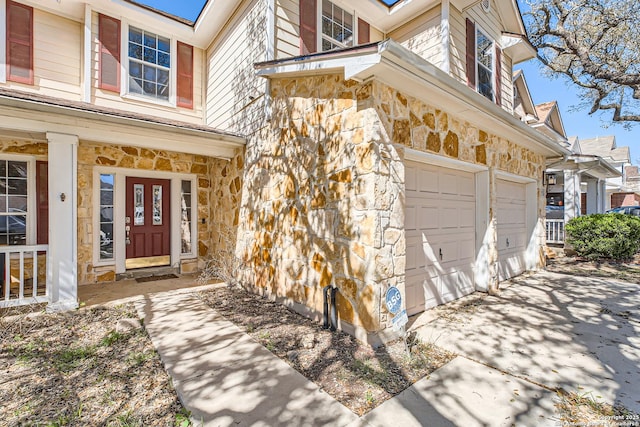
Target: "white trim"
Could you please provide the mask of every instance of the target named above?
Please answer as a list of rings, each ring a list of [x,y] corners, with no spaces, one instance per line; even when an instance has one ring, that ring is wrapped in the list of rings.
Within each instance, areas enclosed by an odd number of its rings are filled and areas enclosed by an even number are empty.
[[[266,0],[267,4],[266,37],[267,37],[266,44],[266,60],[270,61],[275,59],[275,42],[276,32],[275,28],[276,24],[276,19],[275,15],[276,11],[275,0]]]
[[[192,259],[197,258],[198,238],[198,200],[197,175],[177,172],[166,172],[104,166],[93,166],[93,200],[99,200],[100,188],[99,183],[101,174],[114,174],[114,229],[113,233],[114,247],[114,258],[110,260],[99,260],[99,240],[98,235],[100,227],[99,202],[94,203],[92,226],[94,231],[92,242],[93,264],[97,266],[115,266],[117,274],[126,273],[126,232],[125,228],[126,204],[126,177],[133,177],[163,179],[170,180],[171,213],[170,234],[170,258],[172,267],[179,267],[181,259]],[[181,205],[175,201],[180,199],[182,181],[190,181],[192,193],[191,203],[192,215],[191,229],[192,237],[192,254],[181,254],[181,238],[180,234],[181,212]]]
[[[484,165],[478,165],[466,162],[456,159],[449,158],[439,155],[420,151],[413,149],[405,148],[405,160],[415,161],[432,165],[474,173],[488,170],[488,167]]]
[[[93,47],[92,42],[92,10],[90,4],[85,4],[84,26],[83,24],[84,31],[83,62],[83,101],[89,103],[91,102],[92,88],[93,83],[92,80],[93,58],[92,51]]]
[[[143,121],[117,117],[110,117],[103,114],[71,110],[58,107],[18,101],[12,102],[1,103],[3,113],[0,117],[0,129],[27,132],[31,134],[41,132],[76,133],[80,139],[119,145],[126,141],[135,146],[153,149],[159,149],[229,159],[234,157],[237,149],[244,145],[243,138],[226,135],[219,135],[208,132],[178,128],[168,125],[156,124]],[[31,108],[15,108],[5,104],[27,106]]]
[[[6,66],[7,62],[6,59],[7,52],[6,51],[6,0],[0,0],[0,83],[6,83],[7,73]]]
[[[523,183],[527,184],[532,183],[537,183],[536,179],[515,174],[503,171],[496,170],[495,175],[497,179],[519,183]]]

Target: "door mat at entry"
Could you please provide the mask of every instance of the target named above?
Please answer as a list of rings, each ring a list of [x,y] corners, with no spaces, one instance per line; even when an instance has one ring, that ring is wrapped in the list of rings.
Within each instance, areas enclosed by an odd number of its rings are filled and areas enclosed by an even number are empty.
[[[166,274],[164,275],[157,275],[153,276],[141,277],[135,279],[137,283],[142,283],[146,282],[163,280],[170,279],[178,278],[178,276],[174,274]]]

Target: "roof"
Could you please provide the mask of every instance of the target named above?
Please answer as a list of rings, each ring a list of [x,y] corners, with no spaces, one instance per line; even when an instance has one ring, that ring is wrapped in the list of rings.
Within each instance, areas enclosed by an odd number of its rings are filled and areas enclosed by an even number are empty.
[[[550,101],[552,102],[548,102],[536,105],[535,106],[536,113],[538,117],[540,122],[546,122],[548,119],[553,109],[557,104],[557,102],[555,101]]]
[[[233,157],[238,149],[242,148],[246,142],[243,137],[200,124],[167,119],[155,116],[135,113],[128,111],[96,106],[88,103],[66,100],[38,94],[22,92],[10,89],[0,88],[0,129],[10,129],[19,132],[26,132],[36,138],[44,137],[45,133],[54,132],[76,135],[81,140],[118,144],[129,141],[130,145],[154,149],[161,149],[228,159]]]

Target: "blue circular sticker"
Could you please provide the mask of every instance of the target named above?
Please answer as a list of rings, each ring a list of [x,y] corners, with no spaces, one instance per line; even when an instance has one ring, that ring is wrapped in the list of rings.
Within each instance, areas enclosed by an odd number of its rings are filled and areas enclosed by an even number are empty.
[[[401,310],[402,302],[402,297],[400,291],[395,287],[390,287],[387,291],[385,296],[385,300],[388,311],[392,314],[397,314]]]

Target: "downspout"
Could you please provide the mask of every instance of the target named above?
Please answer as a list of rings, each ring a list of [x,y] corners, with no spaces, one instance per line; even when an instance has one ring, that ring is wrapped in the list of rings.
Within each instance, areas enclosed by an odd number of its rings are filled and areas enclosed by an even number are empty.
[[[337,331],[338,321],[336,301],[336,295],[339,289],[330,285],[328,285],[323,288],[323,328],[333,331]]]

